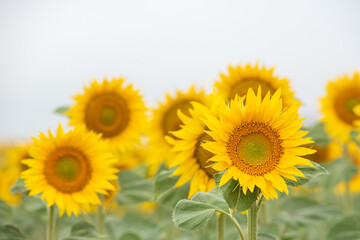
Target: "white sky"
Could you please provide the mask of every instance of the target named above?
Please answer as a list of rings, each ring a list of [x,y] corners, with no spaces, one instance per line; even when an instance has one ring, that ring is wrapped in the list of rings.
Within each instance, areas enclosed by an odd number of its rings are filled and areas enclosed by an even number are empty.
[[[124,76],[137,87],[141,89],[149,106],[154,106],[157,100],[162,100],[166,91],[175,92],[176,88],[186,90],[192,82],[210,89],[218,74],[227,70],[227,65],[259,61],[269,66],[275,65],[277,74],[291,79],[292,88],[296,91],[296,96],[304,103],[301,112],[308,124],[319,118],[318,110],[318,97],[324,95],[326,81],[342,74],[360,70],[360,1],[309,1],[238,1],[185,0],[179,1],[160,0],[144,1],[108,1],[70,0],[66,1],[10,0],[0,0],[0,142],[11,140],[26,140],[42,131],[55,128],[58,122],[66,123],[66,118],[51,113],[57,106],[72,104],[71,96],[82,90],[83,84],[96,78]]]

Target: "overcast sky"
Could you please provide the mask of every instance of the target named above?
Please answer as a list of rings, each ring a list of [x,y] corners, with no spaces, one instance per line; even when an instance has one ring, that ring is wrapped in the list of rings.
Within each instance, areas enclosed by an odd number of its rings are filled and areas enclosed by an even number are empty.
[[[162,100],[166,91],[185,90],[193,83],[210,89],[220,72],[227,71],[227,65],[257,61],[268,66],[276,66],[277,75],[289,78],[297,97],[304,103],[301,111],[308,125],[319,119],[318,98],[325,94],[325,85],[328,80],[360,69],[360,1],[309,1],[222,1],[198,0],[106,1],[72,0],[66,1],[0,0],[0,143],[10,140],[26,140],[42,131],[55,128],[58,122],[67,123],[66,118],[52,113],[57,106],[72,104],[71,96],[82,90],[84,84],[96,78],[123,76],[141,90],[149,106],[154,106],[158,100]]]

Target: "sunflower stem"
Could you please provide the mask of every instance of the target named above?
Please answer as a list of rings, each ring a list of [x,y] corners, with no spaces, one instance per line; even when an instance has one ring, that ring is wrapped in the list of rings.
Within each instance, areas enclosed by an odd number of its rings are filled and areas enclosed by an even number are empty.
[[[225,240],[225,218],[224,214],[220,213],[219,212],[217,219],[217,240]]]
[[[349,184],[350,180],[346,180],[348,181],[345,181],[345,188],[344,201],[343,199],[344,205],[343,203],[344,208],[344,212],[346,213],[350,213],[352,210],[352,197],[350,192],[350,188]],[[352,164],[352,161],[349,152],[349,148],[348,144],[345,144],[343,148],[344,150],[343,149],[345,160],[346,160],[348,164]]]
[[[255,201],[249,209],[248,212],[248,240],[257,240],[257,236],[258,218],[258,205]]]
[[[222,213],[229,217],[235,226],[238,231],[240,235],[241,240],[246,240],[245,235],[240,225],[237,221],[230,212],[230,214],[228,214]]]
[[[102,194],[100,197],[101,201],[101,205],[98,206],[97,217],[98,228],[98,232],[101,234],[104,234],[105,217],[106,214],[104,204],[105,198]]]
[[[50,207],[48,207],[48,217],[47,234],[47,240],[55,240],[56,222],[55,206],[54,204]]]

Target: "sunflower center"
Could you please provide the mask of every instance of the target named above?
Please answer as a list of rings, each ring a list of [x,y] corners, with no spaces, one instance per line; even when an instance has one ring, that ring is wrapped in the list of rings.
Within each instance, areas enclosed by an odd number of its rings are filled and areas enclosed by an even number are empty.
[[[169,131],[174,131],[179,130],[182,123],[181,119],[178,117],[177,112],[179,110],[186,115],[189,115],[189,110],[191,106],[190,102],[194,100],[185,100],[175,104],[171,107],[169,109],[164,115],[162,122],[163,131],[164,135],[168,135]]]
[[[80,191],[85,187],[91,177],[91,169],[88,160],[84,154],[78,150],[71,147],[58,147],[54,152],[50,154],[45,162],[45,172],[44,172],[47,182],[60,192],[67,193],[72,193]]]
[[[250,88],[256,93],[258,91],[258,87],[261,86],[261,91],[262,97],[263,99],[269,90],[271,94],[275,94],[275,89],[273,88],[271,84],[261,79],[255,78],[249,78],[238,81],[231,87],[230,96],[228,96],[232,99],[234,98],[237,93],[240,97],[245,96]]]
[[[204,149],[201,145],[203,142],[208,141],[213,141],[213,138],[206,133],[202,133],[199,137],[197,143],[195,147],[194,156],[201,168],[202,169],[206,172],[209,177],[213,177],[214,174],[218,172],[209,166],[214,163],[211,162],[208,162],[208,158],[209,159],[214,156],[214,154]]]
[[[102,134],[104,138],[110,138],[118,135],[128,126],[130,119],[130,112],[126,101],[120,96],[114,93],[103,93],[92,98],[89,102],[86,108],[85,120],[86,124],[89,129]]]
[[[281,145],[282,141],[276,131],[266,124],[259,122],[248,122],[236,127],[235,127],[231,135],[227,144],[227,151],[232,163],[245,173],[255,176],[263,175],[273,170],[278,164],[283,153],[283,149]]]
[[[327,147],[315,146],[313,146],[313,149],[317,151],[313,154],[311,154],[305,157],[310,160],[319,163],[326,162],[328,158],[328,151]]]

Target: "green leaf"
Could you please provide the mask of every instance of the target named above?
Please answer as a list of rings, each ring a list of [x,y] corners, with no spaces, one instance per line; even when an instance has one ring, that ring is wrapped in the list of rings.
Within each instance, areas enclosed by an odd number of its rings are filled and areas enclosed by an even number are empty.
[[[330,142],[330,138],[325,129],[325,125],[322,123],[317,123],[309,129],[308,128],[309,132],[307,135],[307,137],[311,137],[317,145],[322,146],[327,146]]]
[[[280,240],[278,237],[272,234],[268,233],[259,233],[258,236],[258,240]]]
[[[303,177],[295,176],[297,180],[298,181],[295,181],[285,178],[284,179],[288,186],[296,187],[307,183],[312,179],[320,175],[325,174],[329,174],[329,173],[325,168],[318,164],[309,160],[314,166],[295,166],[304,174],[305,178]]]
[[[69,106],[60,106],[62,107],[58,107],[58,108],[54,110],[54,113],[61,115],[65,115],[68,110],[69,110]]]
[[[116,197],[117,203],[121,205],[133,204],[137,204],[145,201],[149,201],[154,198],[153,193],[153,182],[151,179],[147,179],[133,172],[124,170],[118,174],[118,180],[120,184],[121,188],[120,192]]]
[[[173,221],[177,227],[183,230],[188,231],[194,231],[199,230],[206,226],[216,211],[221,212],[226,214],[230,214],[230,210],[228,205],[224,199],[220,196],[212,192],[206,193],[202,192],[198,192],[189,200],[180,200],[175,207],[173,214]]]
[[[350,139],[357,144],[358,147],[360,147],[359,136],[359,132],[358,132],[354,130],[350,132]]]
[[[250,190],[247,190],[246,195],[243,193],[242,189],[239,184],[239,182],[231,178],[228,182],[221,187],[220,188],[222,191],[224,198],[230,207],[231,208],[240,212],[244,211],[250,208],[251,206],[256,200],[260,192],[258,188],[256,187],[252,193]],[[215,181],[218,185],[222,176],[223,172],[215,174]]]
[[[327,235],[327,240],[349,240],[360,239],[360,215],[355,215],[351,216],[348,216],[343,218],[334,225],[329,231]]]
[[[154,189],[155,197],[156,200],[160,205],[171,208],[174,208],[177,203],[179,200],[187,198],[190,184],[188,183],[187,183],[182,186],[175,188],[174,187],[174,186],[179,178],[178,176],[169,176],[174,172],[171,170],[164,170],[166,171],[162,171],[156,176],[155,181]]]
[[[71,235],[63,240],[85,240],[89,239],[90,240],[96,239],[100,236],[99,235],[94,226],[86,222],[81,222],[72,226],[70,234]]]
[[[125,234],[121,236],[119,240],[141,240],[141,237],[138,235],[134,233],[125,233]]]
[[[9,219],[12,214],[12,208],[2,200],[0,200],[0,219]]]
[[[25,239],[25,238],[18,228],[14,227],[16,226],[8,225],[2,225],[4,226],[0,226],[0,240],[21,240]]]
[[[25,183],[23,180],[24,179],[18,179],[12,187],[11,185],[10,192],[13,194],[26,194],[29,190],[26,188]]]

